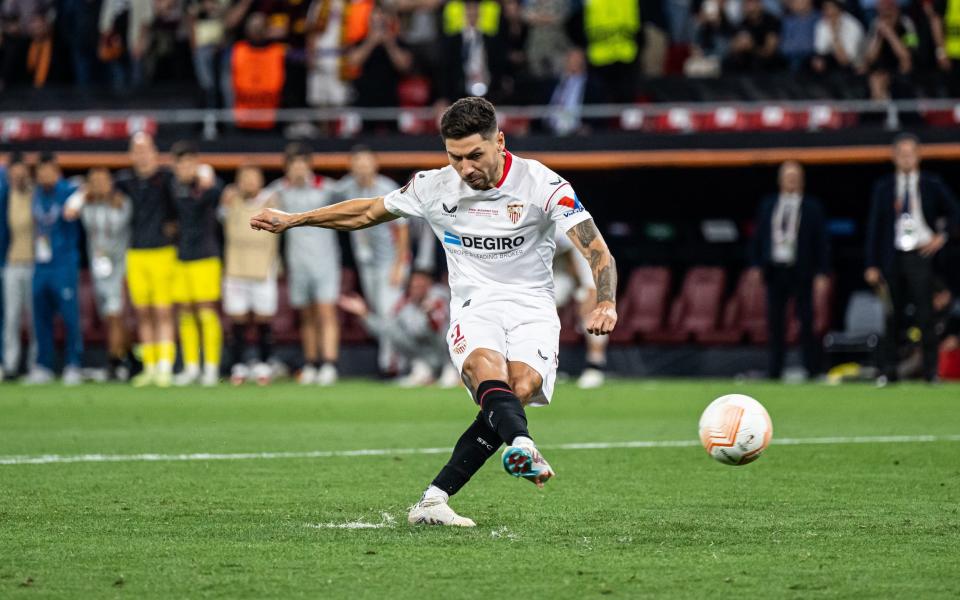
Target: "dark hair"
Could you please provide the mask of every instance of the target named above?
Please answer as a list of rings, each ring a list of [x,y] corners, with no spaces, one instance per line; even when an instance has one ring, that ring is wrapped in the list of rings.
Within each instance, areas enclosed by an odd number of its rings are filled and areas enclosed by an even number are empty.
[[[352,146],[350,150],[350,154],[353,155],[368,153],[372,154],[373,150],[368,146],[364,144],[357,144]]]
[[[892,146],[895,147],[904,142],[912,142],[917,145],[920,145],[920,140],[915,134],[907,132],[903,132],[898,134],[893,138]]]
[[[38,166],[45,164],[52,164],[57,167],[57,162],[56,157],[54,153],[49,151],[45,151],[40,153],[38,158],[37,165]]]
[[[485,138],[493,137],[498,130],[495,108],[489,101],[480,97],[466,97],[458,100],[443,113],[440,126],[441,134],[444,139],[462,139],[477,133]]]
[[[302,158],[309,163],[311,159],[312,152],[309,146],[300,142],[295,142],[287,145],[284,151],[284,165],[288,166],[293,160]]]
[[[170,151],[172,155],[175,159],[179,159],[185,156],[198,154],[198,148],[195,143],[186,140],[182,140],[173,144]]]
[[[18,150],[14,150],[8,155],[7,165],[10,166],[17,164],[23,164],[26,162],[24,156],[22,152]]]

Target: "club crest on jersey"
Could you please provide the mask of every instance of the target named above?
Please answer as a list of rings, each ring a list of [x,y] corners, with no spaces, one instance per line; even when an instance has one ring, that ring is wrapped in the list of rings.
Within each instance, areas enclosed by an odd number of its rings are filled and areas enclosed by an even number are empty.
[[[569,210],[563,213],[564,218],[583,211],[584,208],[575,193],[572,198],[568,196],[564,196],[558,201],[558,205],[568,208]]]
[[[507,206],[507,213],[509,218],[513,224],[517,224],[521,218],[524,206],[522,202],[518,202],[510,202]]]

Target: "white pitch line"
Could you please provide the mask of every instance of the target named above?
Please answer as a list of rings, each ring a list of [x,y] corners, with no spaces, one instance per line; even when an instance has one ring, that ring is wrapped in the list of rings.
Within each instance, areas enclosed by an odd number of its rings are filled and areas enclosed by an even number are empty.
[[[422,448],[368,449],[336,451],[280,452],[245,453],[133,454],[124,455],[110,454],[0,456],[0,465],[26,465],[72,463],[131,462],[158,462],[279,459],[306,459],[373,456],[428,455],[450,453],[450,448]],[[844,437],[776,438],[771,442],[775,445],[820,445],[839,444],[960,442],[960,435],[917,435],[913,436],[860,436]],[[693,447],[701,445],[698,440],[652,440],[644,441],[574,443],[542,445],[543,450],[591,450],[645,448]]]

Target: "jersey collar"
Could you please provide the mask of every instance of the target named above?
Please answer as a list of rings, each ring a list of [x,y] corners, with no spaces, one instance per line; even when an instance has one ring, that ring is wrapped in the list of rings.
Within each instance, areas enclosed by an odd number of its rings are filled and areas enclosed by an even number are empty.
[[[501,187],[505,181],[510,170],[512,163],[512,155],[508,150],[505,153],[503,173],[500,179],[495,185],[496,189]]]

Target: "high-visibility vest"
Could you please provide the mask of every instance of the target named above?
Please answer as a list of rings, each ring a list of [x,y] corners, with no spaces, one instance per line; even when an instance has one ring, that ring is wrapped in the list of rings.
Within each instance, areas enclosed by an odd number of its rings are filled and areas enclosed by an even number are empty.
[[[944,18],[944,36],[945,50],[949,58],[953,60],[960,60],[960,0],[948,0],[946,12]]]
[[[238,127],[256,129],[271,129],[275,123],[275,110],[279,107],[285,79],[285,61],[286,48],[283,44],[275,43],[260,47],[241,41],[234,45],[232,55],[233,88],[235,96],[234,117]],[[267,111],[263,114],[251,114],[251,110]]]
[[[583,17],[587,44],[587,57],[590,64],[599,67],[610,65],[616,63],[631,63],[636,59],[638,51],[637,36],[640,29],[640,12],[638,0],[585,0]]]
[[[482,33],[488,36],[496,36],[499,30],[501,11],[500,3],[494,0],[481,0],[479,8],[478,22],[477,27]],[[463,0],[451,0],[444,5],[443,12],[443,30],[445,35],[455,35],[461,33],[465,27],[466,23],[465,6]]]

